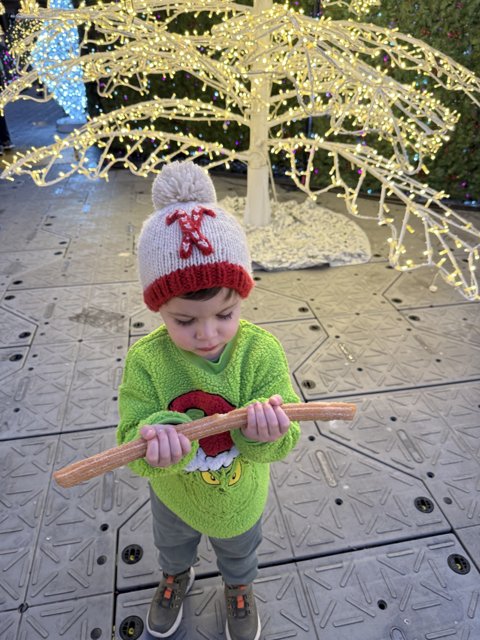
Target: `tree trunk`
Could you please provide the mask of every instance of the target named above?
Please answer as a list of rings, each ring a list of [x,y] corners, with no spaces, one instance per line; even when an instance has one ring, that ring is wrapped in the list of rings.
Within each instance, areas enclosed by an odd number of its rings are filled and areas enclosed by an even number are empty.
[[[247,175],[247,194],[245,211],[244,216],[244,224],[259,227],[269,224],[271,216],[271,211],[269,187],[269,172],[268,159],[259,159],[258,166],[253,160],[254,156],[250,156],[248,164]]]
[[[271,212],[269,188],[270,173],[267,142],[269,133],[268,115],[271,90],[271,80],[265,72],[266,64],[262,62],[261,50],[269,46],[269,36],[258,40],[258,55],[256,63],[251,67],[251,87],[252,103],[250,117],[250,144],[248,154],[247,187],[247,195],[244,219],[245,224],[256,226],[265,226],[270,222]],[[255,0],[253,8],[254,14],[258,14],[272,7],[272,0]]]

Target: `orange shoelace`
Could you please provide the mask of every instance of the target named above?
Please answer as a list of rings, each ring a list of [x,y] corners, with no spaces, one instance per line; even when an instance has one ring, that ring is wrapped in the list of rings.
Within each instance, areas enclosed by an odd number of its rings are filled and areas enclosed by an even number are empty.
[[[236,596],[236,603],[237,609],[244,609],[245,607],[245,596],[240,594]],[[240,589],[244,589],[247,587],[244,585],[239,585],[238,588]]]
[[[168,600],[170,599],[173,592],[173,590],[167,586],[165,589],[164,594],[164,599]],[[172,585],[174,584],[175,576],[171,575],[168,575],[166,579],[167,585]]]

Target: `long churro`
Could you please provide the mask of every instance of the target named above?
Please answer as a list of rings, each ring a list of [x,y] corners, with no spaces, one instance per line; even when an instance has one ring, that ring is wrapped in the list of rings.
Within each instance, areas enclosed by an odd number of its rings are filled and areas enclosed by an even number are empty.
[[[118,446],[74,463],[60,469],[52,475],[59,485],[66,488],[70,487],[117,468],[145,456],[148,443],[142,439],[137,440]],[[281,405],[291,421],[312,421],[352,420],[356,410],[356,405],[352,403],[335,402],[331,403],[321,402],[312,402],[308,403],[292,403]],[[201,438],[246,426],[247,418],[246,408],[240,408],[224,414],[216,414],[176,426],[177,430],[185,435],[191,440],[197,440]]]

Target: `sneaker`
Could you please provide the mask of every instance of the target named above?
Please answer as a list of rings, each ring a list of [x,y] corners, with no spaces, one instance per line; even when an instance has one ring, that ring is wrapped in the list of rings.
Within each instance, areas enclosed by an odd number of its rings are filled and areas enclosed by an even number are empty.
[[[7,141],[2,145],[2,149],[7,151],[15,148],[15,146],[11,141]]]
[[[247,585],[231,586],[225,585],[225,594],[227,610],[226,636],[228,640],[258,640],[261,632],[261,625],[251,584]]]
[[[182,573],[175,575],[164,575],[154,595],[147,615],[146,626],[149,633],[156,638],[165,638],[170,636],[176,631],[180,624],[183,612],[183,602],[194,581],[195,576],[193,566],[190,569]]]

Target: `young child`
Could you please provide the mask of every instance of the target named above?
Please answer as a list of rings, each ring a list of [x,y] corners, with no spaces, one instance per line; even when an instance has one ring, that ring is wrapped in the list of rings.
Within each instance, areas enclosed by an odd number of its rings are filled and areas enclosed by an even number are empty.
[[[224,583],[227,613],[226,632],[227,640],[259,640],[261,626],[251,585],[257,574],[257,549],[262,539],[261,518],[268,494],[270,462],[284,458],[296,444],[300,432],[298,423],[290,423],[281,402],[299,402],[290,381],[285,354],[277,339],[265,330],[240,319],[241,302],[252,290],[251,263],[244,233],[237,221],[218,206],[212,181],[204,170],[190,162],[175,162],[165,166],[152,185],[155,211],[144,223],[138,242],[138,262],[145,303],[153,311],[160,311],[164,324],[132,346],[127,356],[119,398],[120,421],[117,434],[119,444],[141,437],[147,441],[146,457],[129,465],[136,473],[149,478],[154,537],[164,575],[152,600],[146,623],[150,635],[161,639],[173,635],[181,621],[184,599],[193,582],[197,549],[202,533],[210,539]],[[213,413],[227,413],[236,407],[248,407],[247,427],[191,442],[173,426]]]

